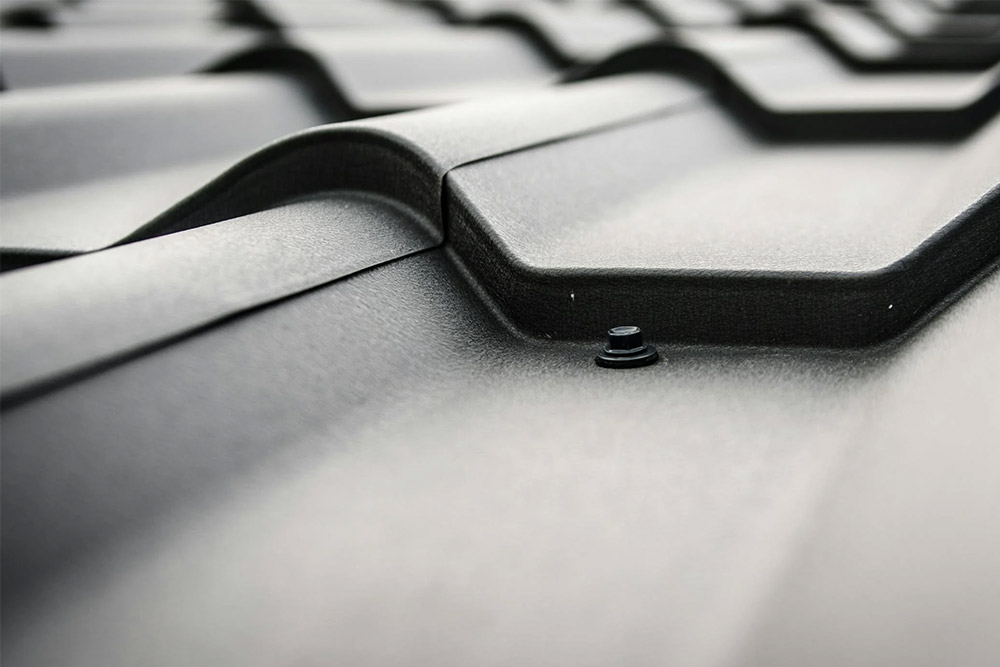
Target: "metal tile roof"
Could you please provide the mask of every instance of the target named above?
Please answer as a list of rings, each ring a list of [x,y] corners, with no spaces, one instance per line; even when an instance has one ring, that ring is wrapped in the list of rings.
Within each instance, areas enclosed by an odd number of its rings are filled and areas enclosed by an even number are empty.
[[[0,10],[0,376],[2,456],[3,661],[11,665],[241,664],[880,665],[992,664],[1000,659],[1000,533],[992,528],[1000,501],[1000,278],[1000,4],[991,0],[748,0],[605,2],[538,0],[256,0],[159,2],[88,0],[76,3],[6,2]],[[610,326],[638,324],[661,358],[648,367],[609,370],[593,363]]]

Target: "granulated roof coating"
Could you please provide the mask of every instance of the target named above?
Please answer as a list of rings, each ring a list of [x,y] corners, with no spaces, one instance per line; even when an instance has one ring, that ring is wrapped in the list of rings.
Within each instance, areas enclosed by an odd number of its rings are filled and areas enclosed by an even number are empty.
[[[1000,447],[1000,67],[1000,3],[990,0],[643,0],[639,2],[527,0],[306,0],[9,2],[3,3],[0,45],[0,390],[2,394],[2,655],[5,665],[690,665],[694,667],[840,665],[967,665],[1000,663]],[[600,368],[594,361],[611,326],[638,325],[660,361],[640,368]]]

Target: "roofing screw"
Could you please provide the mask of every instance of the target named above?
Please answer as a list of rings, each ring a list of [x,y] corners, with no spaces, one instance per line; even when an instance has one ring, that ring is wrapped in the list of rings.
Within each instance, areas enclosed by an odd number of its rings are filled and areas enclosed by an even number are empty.
[[[641,329],[636,326],[619,326],[608,330],[608,341],[594,359],[599,366],[611,368],[626,368],[637,367],[652,364],[658,359],[658,351],[651,345],[644,344]]]

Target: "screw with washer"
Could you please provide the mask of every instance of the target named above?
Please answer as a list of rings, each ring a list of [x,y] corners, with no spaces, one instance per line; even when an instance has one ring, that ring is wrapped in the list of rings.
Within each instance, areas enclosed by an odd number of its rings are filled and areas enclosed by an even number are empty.
[[[599,366],[611,368],[630,368],[648,365],[657,361],[659,355],[655,347],[644,343],[641,329],[636,326],[618,326],[608,330],[608,339],[602,350],[595,356],[595,361]]]

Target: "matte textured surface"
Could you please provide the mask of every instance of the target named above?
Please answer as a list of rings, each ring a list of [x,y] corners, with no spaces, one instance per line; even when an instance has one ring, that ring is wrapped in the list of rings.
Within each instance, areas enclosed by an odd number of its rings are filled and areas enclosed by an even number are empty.
[[[11,89],[42,87],[127,79],[173,76],[202,70],[231,53],[252,46],[258,38],[253,31],[237,29],[193,29],[189,27],[141,28],[124,31],[119,27],[87,27],[79,29],[65,29],[49,32],[12,31],[5,35],[0,51],[5,86]]]
[[[874,145],[814,144],[806,146],[755,141],[712,107],[700,106],[610,131],[470,165],[455,171],[449,179],[478,209],[500,241],[523,263],[544,269],[615,268],[738,271],[858,272],[878,269],[911,252],[948,220],[927,215],[956,189],[948,177],[957,170],[963,184],[969,177],[981,179],[981,195],[1000,179],[1000,123],[986,131],[963,150],[932,143]],[[974,169],[962,161],[982,155]],[[961,203],[950,206],[952,216],[965,209]],[[650,145],[669,146],[669,151],[648,150]],[[793,190],[786,185],[793,179],[801,185]],[[721,188],[727,196],[713,197]]]
[[[354,108],[372,113],[409,109],[461,101],[483,96],[524,91],[550,83],[556,79],[558,73],[534,47],[507,31],[483,28],[450,28],[428,26],[417,28],[394,29],[384,27],[350,30],[299,29],[290,32],[290,42],[320,59],[339,91]]]
[[[988,128],[949,156],[932,144],[866,146],[810,143],[808,147],[761,141],[731,130],[723,116],[695,105],[647,122],[460,168],[448,176],[455,197],[452,239],[470,266],[520,326],[532,332],[558,338],[585,338],[605,321],[638,321],[655,334],[691,342],[854,346],[876,343],[898,334],[993,261],[1000,250],[995,185],[1000,178],[998,126]],[[667,155],[648,149],[656,143],[673,147]]]
[[[5,416],[5,581],[37,583],[45,567],[76,552],[75,565],[5,615],[5,655],[14,665],[70,661],[82,665],[194,662],[288,663],[316,659],[363,664],[557,663],[718,664],[828,664],[830,655],[851,655],[870,665],[887,656],[915,658],[906,628],[943,607],[957,639],[937,653],[963,662],[993,649],[998,610],[988,591],[999,547],[987,521],[1000,487],[996,457],[998,283],[994,277],[903,349],[867,355],[663,348],[664,363],[623,373],[595,367],[590,346],[521,342],[497,326],[438,253],[395,263],[239,320],[10,411]],[[794,586],[787,601],[770,597],[803,577],[820,588]],[[893,598],[901,588],[925,601],[897,608]],[[759,661],[740,648],[749,635],[761,644]],[[935,407],[961,398],[963,407],[944,416]],[[834,519],[844,501],[861,514]],[[804,623],[799,613],[822,614],[828,622]],[[343,349],[361,334],[363,354]]]
[[[1000,91],[996,0],[699,0],[560,2],[549,0],[177,0],[86,0],[76,3],[4,3],[0,39],[0,345],[3,663],[14,667],[170,665],[678,665],[697,667],[997,665],[1000,661],[1000,534],[993,528],[1000,503]],[[609,370],[594,363],[610,326],[639,325],[661,359],[648,367]]]
[[[4,296],[0,311],[4,339],[2,388],[6,393],[127,354],[260,305],[433,246],[435,241],[415,213],[370,196],[341,191],[196,229],[32,269],[20,270],[4,281]]]
[[[0,158],[4,211],[2,243],[4,249],[50,251],[68,254],[101,248],[117,241],[205,183],[227,165],[272,139],[327,120],[296,81],[268,74],[229,74],[192,76],[138,82],[80,85],[68,91],[47,89],[7,92],[0,101],[3,142]],[[233,107],[254,109],[242,123],[232,123]]]

